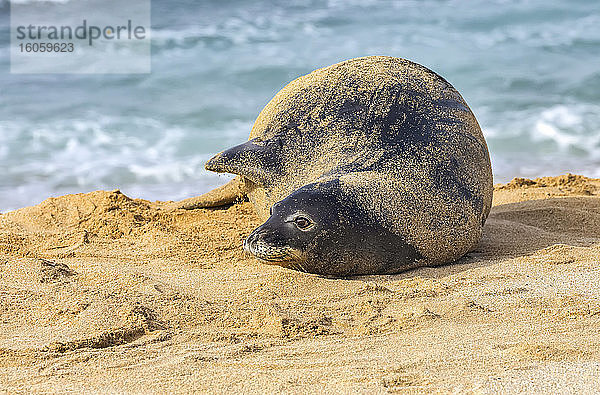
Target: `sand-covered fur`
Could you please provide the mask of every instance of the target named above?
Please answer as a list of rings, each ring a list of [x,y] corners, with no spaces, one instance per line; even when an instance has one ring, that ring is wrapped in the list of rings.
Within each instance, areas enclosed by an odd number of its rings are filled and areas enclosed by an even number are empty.
[[[341,211],[331,216],[335,221],[313,237],[315,248],[303,247],[297,265],[313,273],[339,275],[393,273],[419,266],[443,264],[456,260],[477,245],[492,202],[492,171],[486,142],[475,117],[462,97],[446,80],[425,67],[405,59],[382,56],[370,56],[346,61],[316,70],[289,83],[262,110],[251,131],[249,141],[219,153],[205,164],[208,170],[233,173],[246,180],[246,192],[260,218],[267,219],[273,205],[312,184],[311,193],[323,191],[314,201],[331,194],[330,204],[322,203],[320,212]],[[383,241],[380,246],[362,239],[363,234],[375,234]],[[357,246],[367,249],[369,259],[358,255]],[[345,236],[336,239],[330,236],[337,231]],[[253,243],[261,244],[261,240],[253,237]]]

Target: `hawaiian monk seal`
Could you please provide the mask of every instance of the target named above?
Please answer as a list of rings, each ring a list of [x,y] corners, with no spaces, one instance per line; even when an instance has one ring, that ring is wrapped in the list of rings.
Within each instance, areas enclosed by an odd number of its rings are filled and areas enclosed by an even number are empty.
[[[253,232],[244,243],[244,248],[262,260],[307,272],[338,276],[399,272],[413,267],[438,265],[454,261],[473,249],[478,242],[491,207],[493,186],[490,160],[486,142],[474,115],[462,97],[446,80],[425,67],[404,59],[375,56],[354,59],[316,70],[289,83],[263,109],[252,128],[249,141],[220,153],[207,162],[206,167],[210,171],[234,173],[240,176],[221,188],[201,196],[175,203],[174,207],[187,208],[208,207],[232,202],[237,197],[247,195],[259,216],[267,221]]]

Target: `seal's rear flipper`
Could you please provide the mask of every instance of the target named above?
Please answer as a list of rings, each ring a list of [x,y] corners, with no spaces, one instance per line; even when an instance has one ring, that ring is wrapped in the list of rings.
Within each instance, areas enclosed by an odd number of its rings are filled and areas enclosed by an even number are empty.
[[[202,195],[167,204],[163,208],[167,210],[184,209],[193,209],[215,207],[231,204],[245,197],[247,188],[244,180],[238,176],[226,184]]]
[[[162,207],[168,210],[179,209],[191,209],[224,206],[232,203],[236,200],[245,197],[252,183],[262,186],[267,186],[280,176],[280,158],[282,146],[277,138],[263,141],[254,139],[224,151],[216,155],[206,163],[205,168],[211,171],[222,173],[231,173],[239,175],[225,185],[199,196],[168,204]]]
[[[281,146],[278,139],[274,138],[269,140],[261,141],[257,139],[250,140],[245,143],[235,146],[216,155],[206,163],[205,168],[208,170],[221,173],[225,172],[230,173],[237,174],[261,186],[267,186],[280,175],[280,166]]]

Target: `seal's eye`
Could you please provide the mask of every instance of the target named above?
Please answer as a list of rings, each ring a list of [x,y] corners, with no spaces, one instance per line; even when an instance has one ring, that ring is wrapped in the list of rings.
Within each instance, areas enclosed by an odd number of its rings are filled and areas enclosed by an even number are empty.
[[[305,230],[311,227],[312,223],[308,218],[300,216],[299,216],[294,219],[295,226],[296,225],[299,229],[304,230]]]

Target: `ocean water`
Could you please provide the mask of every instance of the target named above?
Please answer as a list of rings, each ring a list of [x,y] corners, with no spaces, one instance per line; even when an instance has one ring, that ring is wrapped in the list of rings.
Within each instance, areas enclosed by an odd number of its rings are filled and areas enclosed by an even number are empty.
[[[571,172],[600,177],[600,2],[571,0],[491,1],[373,1],[369,0],[277,1],[214,0],[190,1],[152,0],[152,74],[140,75],[14,75],[9,73],[9,6],[6,0],[0,0],[0,212],[38,203],[49,196],[117,187],[130,196],[156,200],[175,200],[202,193],[230,178],[205,171],[202,164],[217,151],[246,140],[255,117],[272,96],[289,81],[314,69],[354,57],[381,54],[407,58],[427,66],[445,77],[459,90],[477,116],[488,141],[496,183],[518,176],[530,177]]]

